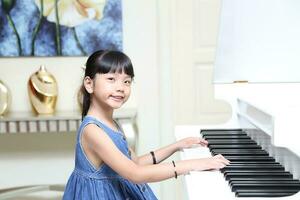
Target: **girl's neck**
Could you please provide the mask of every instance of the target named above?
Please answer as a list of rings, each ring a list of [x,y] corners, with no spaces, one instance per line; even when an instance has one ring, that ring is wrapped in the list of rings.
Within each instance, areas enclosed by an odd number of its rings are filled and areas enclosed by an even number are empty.
[[[109,108],[105,108],[98,105],[93,104],[91,103],[90,107],[87,113],[87,115],[89,115],[97,118],[106,123],[111,124],[113,123],[113,109]]]

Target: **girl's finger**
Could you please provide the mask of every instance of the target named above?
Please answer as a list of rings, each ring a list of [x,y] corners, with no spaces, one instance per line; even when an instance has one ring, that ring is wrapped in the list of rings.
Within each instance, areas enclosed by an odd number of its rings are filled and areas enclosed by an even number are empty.
[[[198,142],[202,145],[207,145],[208,143],[209,142],[203,139],[200,139],[200,142]]]

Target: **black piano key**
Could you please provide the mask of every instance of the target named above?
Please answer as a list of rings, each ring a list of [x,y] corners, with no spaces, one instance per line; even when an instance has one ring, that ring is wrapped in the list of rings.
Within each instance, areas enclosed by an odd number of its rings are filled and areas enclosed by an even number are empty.
[[[227,132],[242,131],[244,130],[240,128],[234,128],[232,129],[201,129],[200,133],[201,132],[213,132],[218,131],[221,132],[219,131],[225,132],[223,131]]]
[[[243,154],[247,153],[260,154],[270,155],[265,150],[259,149],[214,149],[210,151],[214,154],[219,154],[234,153],[239,153]]]
[[[239,164],[275,164],[277,163],[278,165],[278,162],[270,161],[266,160],[256,161],[250,161],[244,160],[246,161],[232,161],[231,160],[230,165]]]
[[[254,141],[250,140],[239,140],[233,139],[235,140],[208,140],[208,146],[213,145],[236,145],[234,144],[241,145],[249,145],[253,144],[257,145],[258,144]]]
[[[292,174],[291,174],[288,172],[275,173],[271,172],[267,173],[242,173],[244,172],[238,173],[232,172],[228,172],[225,177],[226,180],[231,180],[231,178],[256,178],[261,177],[270,178],[274,177],[275,178],[292,178]]]
[[[215,132],[217,133],[202,133],[202,137],[205,138],[208,136],[210,137],[211,136],[228,136],[228,134],[226,133],[218,132],[220,133]],[[232,134],[230,135],[239,136],[246,136],[248,135],[244,132],[241,132]]]
[[[204,138],[208,141],[215,142],[223,141],[224,142],[234,142],[235,141],[240,142],[238,141],[242,142],[247,141],[251,141],[256,142],[254,140],[250,139],[241,139],[237,138],[231,139],[208,139]]]
[[[290,196],[298,192],[296,191],[292,191],[294,192],[275,192],[277,193],[271,192],[258,192],[254,193],[248,192],[240,192],[236,193],[236,197],[279,197]]]
[[[278,188],[274,187],[276,188],[256,188],[250,189],[252,188],[248,189],[237,189],[236,192],[239,193],[247,192],[249,193],[264,192],[269,192],[267,193],[272,192],[276,193],[279,192],[277,193],[286,192],[295,192],[299,191],[298,189],[290,188],[284,188],[282,189]]]
[[[260,176],[262,177],[231,177],[229,181],[229,183],[233,181],[266,181],[270,180],[279,181],[284,181],[295,180],[290,177],[266,177]]]
[[[229,174],[231,174],[231,175],[236,173],[237,174],[243,173],[246,174],[262,174],[273,173],[275,175],[280,175],[288,173],[290,173],[282,170],[278,170],[274,169],[274,170],[255,169],[247,170],[242,170],[236,169],[238,170],[233,170],[223,171],[223,173],[225,177]]]
[[[240,133],[247,134],[241,129],[226,129],[228,130],[224,129],[212,129],[208,130],[208,129],[206,130],[202,130],[201,129],[200,134],[205,135],[209,135],[222,134],[231,135],[242,134]]]
[[[235,140],[250,140],[255,141],[253,140],[248,136],[243,134],[240,135],[236,135],[228,137],[228,135],[221,135],[205,136],[206,141],[207,140],[224,140],[228,141]]]
[[[283,167],[280,163],[276,162],[272,162],[274,163],[257,163],[259,164],[253,163],[231,163],[225,167],[226,169],[226,167],[237,166],[247,166],[251,167],[262,166],[267,166],[265,167],[269,166],[270,167],[275,166],[276,169],[276,167],[280,168],[278,167]]]
[[[216,150],[212,150],[212,152],[262,152],[269,153],[265,151],[266,150],[260,149],[214,149]]]
[[[224,132],[213,131],[209,132],[201,132],[201,134],[203,137],[208,136],[224,136],[228,135],[243,136],[247,136],[247,133],[243,132],[245,131],[240,131]]]
[[[241,164],[243,165],[229,165],[221,169],[221,172],[227,171],[244,170],[272,170],[270,171],[274,170],[278,170],[276,171],[280,170],[284,171],[284,167],[280,165],[265,165],[261,164],[255,165]]]
[[[259,193],[261,194],[262,193],[270,194],[271,197],[271,193],[275,193],[273,194],[280,193],[286,193],[290,195],[290,194],[294,194],[298,192],[300,190],[296,189],[290,189],[286,188],[282,189],[276,188],[275,189],[269,188],[265,188],[261,189],[237,189],[235,192],[237,197],[241,197],[242,195],[240,194],[244,193],[248,193],[249,195],[249,197],[255,197],[256,194]]]
[[[242,189],[253,190],[265,190],[263,189],[273,190],[275,191],[279,189],[291,189],[300,190],[300,184],[298,183],[248,183],[246,184],[242,183],[240,184],[235,184],[231,186],[231,190],[234,192],[235,192]]]
[[[251,139],[242,139],[236,138],[234,139],[207,139],[207,141],[221,141],[228,142],[239,141],[243,142],[241,141],[255,141]]]
[[[213,155],[222,154],[224,156],[267,156],[270,154],[263,152],[213,152],[212,151]]]
[[[212,139],[250,139],[252,138],[248,136],[243,134],[244,135],[223,135],[219,136],[221,135],[217,135],[205,136],[206,141],[207,140]]]
[[[249,163],[243,164],[233,164],[231,163],[223,168],[224,169],[228,169],[233,168],[231,169],[240,168],[246,168],[244,169],[249,168],[249,169],[253,168],[257,168],[272,169],[276,168],[277,169],[284,169],[284,168],[280,163],[274,162],[276,163],[259,164],[253,164]]]
[[[273,188],[257,188],[243,189],[245,188],[241,189],[236,189],[236,192],[241,192],[239,193],[246,192],[252,193],[261,192],[269,192],[267,193],[272,192],[276,193],[279,192],[277,193],[284,192],[296,192],[300,190],[296,188],[284,188],[280,189],[280,188],[275,187]]]
[[[240,184],[250,184],[259,183],[263,184],[274,183],[295,183],[300,184],[299,180],[292,179],[290,180],[274,180],[270,179],[268,180],[248,180],[234,181],[230,181],[229,184],[230,186]]]
[[[230,161],[274,161],[276,160],[272,157],[266,156],[223,156]]]
[[[262,148],[258,145],[251,144],[247,145],[248,144],[244,145],[234,144],[236,145],[209,145],[209,149],[213,150],[218,149],[260,149]]]

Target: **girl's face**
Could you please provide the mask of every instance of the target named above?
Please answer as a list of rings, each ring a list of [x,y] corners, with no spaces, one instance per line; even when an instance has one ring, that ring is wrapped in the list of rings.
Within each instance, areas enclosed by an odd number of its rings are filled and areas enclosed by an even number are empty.
[[[96,74],[96,75],[93,82],[93,91],[92,98],[98,102],[100,104],[111,108],[114,109],[120,108],[128,99],[130,95],[131,89],[132,78],[128,75],[123,72],[121,73],[115,72],[117,73]]]

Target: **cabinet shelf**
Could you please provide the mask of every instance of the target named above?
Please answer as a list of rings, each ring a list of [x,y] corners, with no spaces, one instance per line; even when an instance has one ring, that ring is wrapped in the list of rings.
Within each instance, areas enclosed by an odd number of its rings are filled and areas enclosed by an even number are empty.
[[[81,114],[78,112],[57,112],[52,115],[34,115],[33,113],[23,112],[16,113],[10,113],[7,115],[0,117],[0,134],[17,133],[33,133],[37,132],[41,133],[56,132],[54,133],[67,132],[75,132],[79,126],[81,121]],[[136,115],[136,109],[124,109],[122,110],[118,110],[114,113],[114,117],[117,121],[128,120],[134,120]]]

